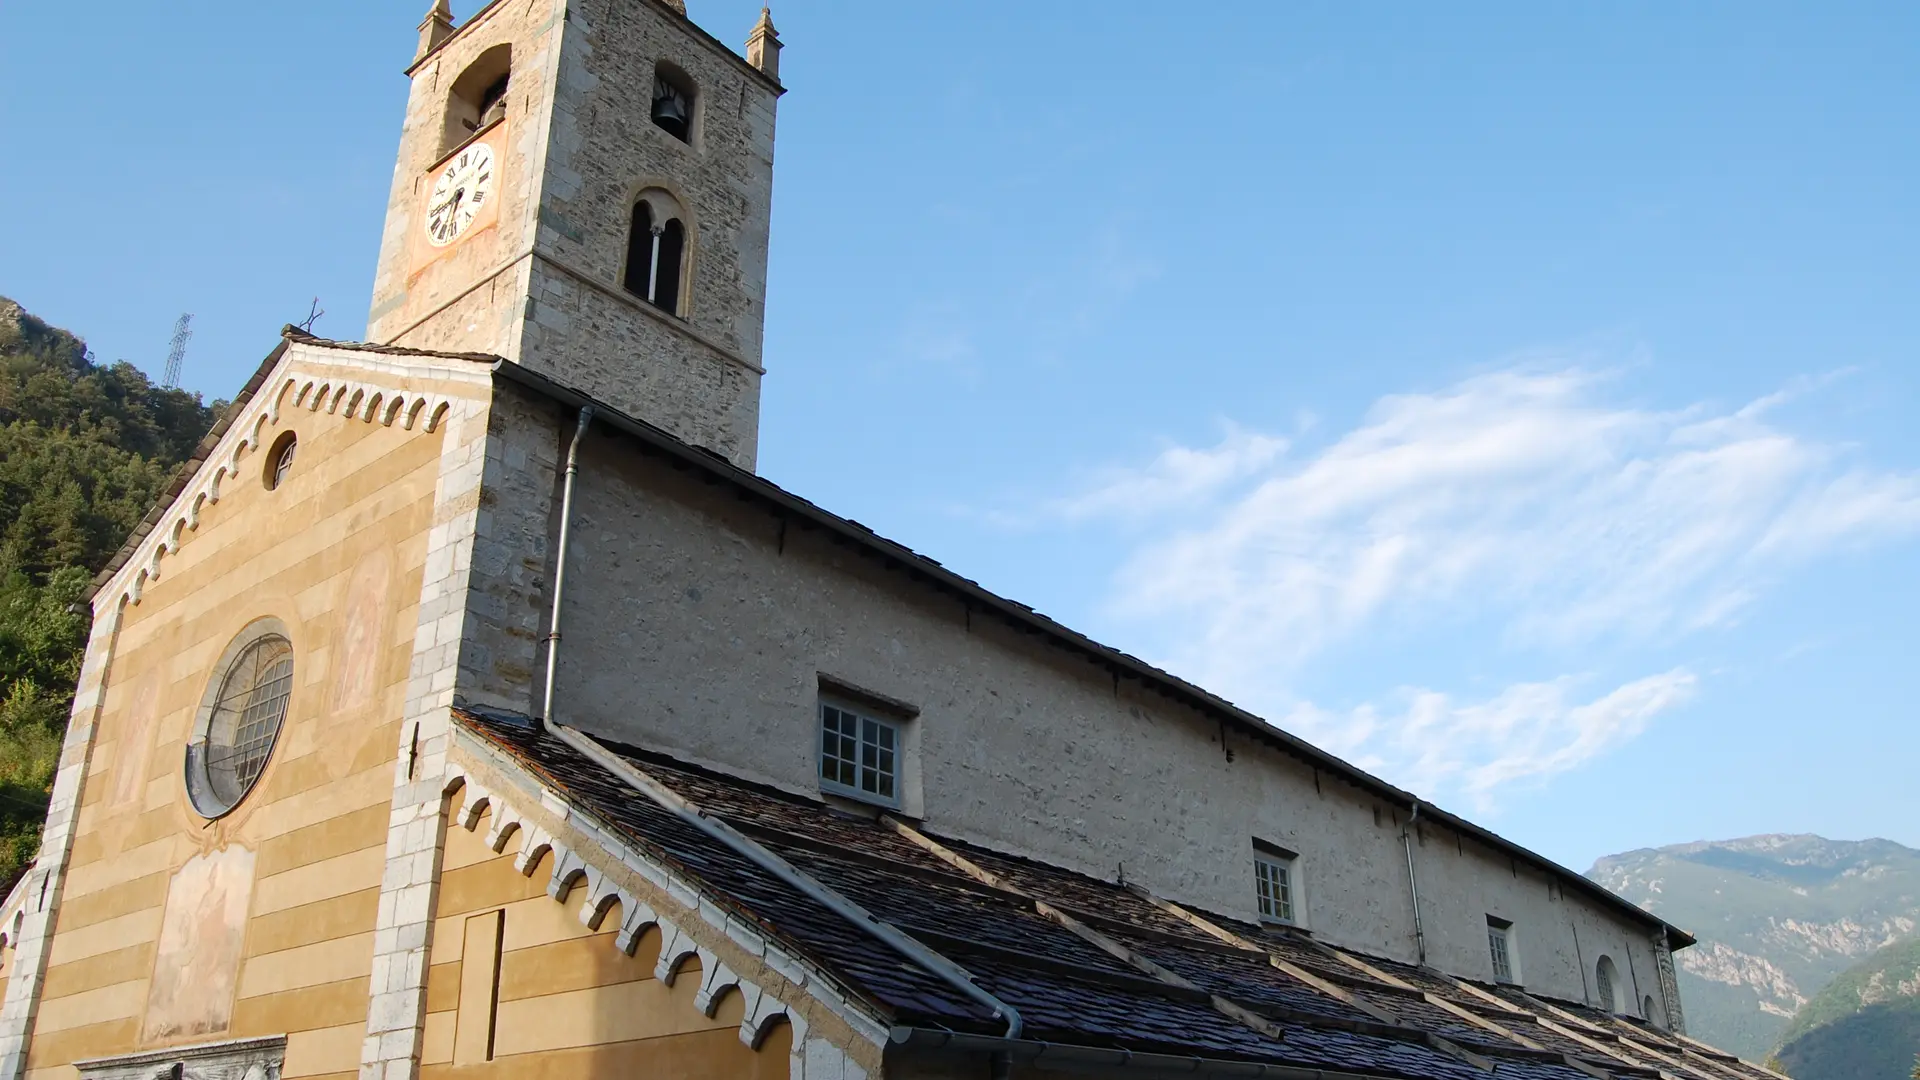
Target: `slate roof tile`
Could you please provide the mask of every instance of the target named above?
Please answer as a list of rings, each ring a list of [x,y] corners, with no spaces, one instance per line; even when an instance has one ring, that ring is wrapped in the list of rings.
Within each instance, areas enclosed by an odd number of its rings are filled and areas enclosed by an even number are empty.
[[[981,987],[1022,1012],[1027,1038],[1083,1046],[1255,1061],[1410,1080],[1486,1080],[1487,1073],[1425,1041],[1430,1032],[1492,1058],[1497,1080],[1590,1080],[1578,1070],[1473,1025],[1408,991],[1373,979],[1320,944],[1292,931],[1196,913],[1267,951],[1258,953],[1221,940],[1122,884],[951,840],[938,842],[999,878],[1006,888],[980,881],[873,818],[627,747],[609,746],[638,770],[755,839],[804,873],[963,967]],[[464,724],[564,799],[707,892],[710,899],[809,960],[891,1024],[998,1035],[1003,1023],[939,978],[624,783],[530,721],[465,709]],[[1430,972],[1367,957],[1381,971],[1519,1029],[1549,1049],[1592,1059],[1592,1050],[1533,1024],[1526,1003],[1510,996],[1511,1011],[1492,1007]],[[1105,951],[1036,909],[1035,898],[1066,911],[1109,940],[1193,984],[1174,986]],[[1321,988],[1272,965],[1269,952],[1394,1015],[1400,1024],[1392,1027]],[[1614,1030],[1614,1017],[1584,1015],[1602,1039],[1659,1039],[1677,1059],[1685,1049],[1656,1030]],[[1262,1014],[1280,1031],[1278,1040],[1214,1007],[1210,993]],[[1689,1080],[1726,1080],[1708,1075],[1675,1069]],[[1642,1074],[1608,1061],[1621,1076]]]

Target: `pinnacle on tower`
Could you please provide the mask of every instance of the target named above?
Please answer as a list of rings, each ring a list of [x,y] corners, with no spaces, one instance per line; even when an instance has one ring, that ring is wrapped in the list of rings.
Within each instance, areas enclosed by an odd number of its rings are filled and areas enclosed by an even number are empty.
[[[432,6],[419,27],[420,43],[416,59],[423,57],[434,50],[454,32],[455,26],[450,7],[449,0],[433,0]]]
[[[770,17],[770,10],[764,6],[759,19],[752,31],[746,45],[746,58],[748,63],[776,81],[779,76],[779,57],[782,46]]]

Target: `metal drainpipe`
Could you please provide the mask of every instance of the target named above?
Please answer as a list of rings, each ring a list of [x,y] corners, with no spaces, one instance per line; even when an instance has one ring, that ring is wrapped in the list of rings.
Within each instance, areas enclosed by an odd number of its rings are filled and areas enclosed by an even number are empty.
[[[1409,820],[1403,830],[1403,841],[1409,878],[1409,885],[1413,914],[1417,953],[1419,964],[1425,966],[1427,958],[1413,847],[1414,843],[1413,835],[1419,817],[1421,805],[1416,798]]]
[[[574,485],[578,469],[578,450],[594,411],[590,405],[580,409],[576,431],[567,452],[556,563],[541,723],[544,729],[696,829],[729,848],[891,948],[987,1009],[1007,1025],[1004,1039],[1018,1039],[1023,1031],[1023,1020],[1017,1009],[975,984],[963,969],[809,876],[721,820],[709,816],[678,795],[636,769],[584,733],[553,720],[560,626]],[[1011,1056],[996,1053],[993,1064],[995,1078],[1010,1076]]]

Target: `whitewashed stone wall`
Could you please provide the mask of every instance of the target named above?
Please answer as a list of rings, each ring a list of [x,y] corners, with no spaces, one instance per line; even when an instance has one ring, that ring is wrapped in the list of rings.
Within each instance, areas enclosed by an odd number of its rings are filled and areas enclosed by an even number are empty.
[[[1300,853],[1301,905],[1306,925],[1330,942],[1400,960],[1417,957],[1401,836],[1407,811],[1203,716],[1101,666],[1012,628],[861,554],[686,472],[675,472],[603,433],[585,452],[576,497],[560,695],[574,724],[799,792],[814,792],[818,681],[824,675],[915,705],[919,805],[930,829],[1108,878],[1123,876],[1182,903],[1252,919],[1251,840],[1256,836]],[[1552,879],[1547,872],[1423,820],[1416,849],[1429,962],[1461,976],[1490,979],[1486,915],[1512,920],[1525,981],[1540,992],[1575,1000],[1590,998],[1591,966],[1603,950],[1637,976],[1638,994],[1663,998],[1648,926]],[[546,440],[557,447],[570,416],[550,420]]]

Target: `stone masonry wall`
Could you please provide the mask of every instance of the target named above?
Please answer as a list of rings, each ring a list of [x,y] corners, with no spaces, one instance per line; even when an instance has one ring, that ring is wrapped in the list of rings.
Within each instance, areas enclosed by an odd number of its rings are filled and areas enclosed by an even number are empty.
[[[369,317],[368,339],[424,348],[495,353],[548,374],[751,469],[755,463],[771,193],[776,86],[664,4],[648,0],[603,5],[536,0],[487,6],[414,70]],[[505,121],[474,136],[496,147],[500,177],[496,199],[461,240],[436,249],[423,238],[423,213],[442,152],[448,85],[490,48],[510,45],[513,65]],[[631,210],[640,191],[666,189],[683,207],[689,247],[685,309],[675,317],[625,292],[622,281]],[[685,144],[650,122],[655,66],[664,60],[688,75],[697,87],[693,138]]]
[[[638,2],[572,10],[561,53],[541,201],[532,313],[517,359],[555,374],[615,406],[752,468],[756,452],[761,344],[771,208],[775,91],[764,78],[661,4]],[[631,209],[638,193],[654,186],[672,193],[686,211],[691,278],[684,318],[665,317],[621,289]],[[686,72],[697,86],[693,140],[685,144],[649,120],[656,65],[664,61]]]
[[[458,34],[413,69],[377,265],[366,340],[456,351],[488,351],[512,356],[519,320],[525,316],[525,260],[532,245],[563,16],[563,0],[493,3],[471,18]],[[460,240],[440,249],[427,244],[424,233],[426,201],[436,175],[432,167],[443,158],[445,119],[451,84],[487,50],[505,43],[512,50],[506,121],[480,136],[496,146],[498,174],[495,203]],[[518,265],[513,295],[488,294],[492,318],[476,319],[472,313],[444,311],[499,274]]]

